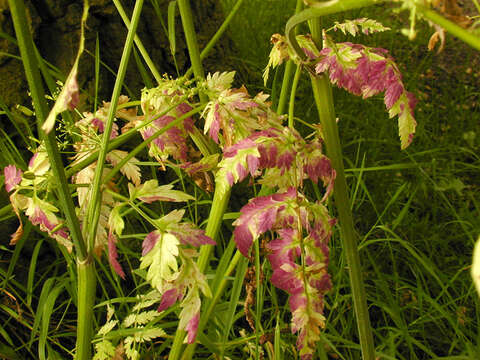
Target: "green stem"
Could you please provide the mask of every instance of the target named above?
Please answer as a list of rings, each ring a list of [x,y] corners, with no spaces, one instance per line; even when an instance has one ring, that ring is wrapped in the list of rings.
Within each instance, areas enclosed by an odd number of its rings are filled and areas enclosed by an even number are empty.
[[[68,188],[68,184],[63,165],[56,143],[55,132],[53,131],[47,135],[41,129],[42,124],[48,115],[48,107],[46,102],[44,88],[43,88],[32,37],[27,23],[24,4],[22,0],[19,1],[9,0],[9,3],[18,43],[27,79],[35,109],[39,133],[44,140],[54,177],[57,180],[59,201],[66,218],[67,223],[76,249],[78,258],[83,261],[87,255],[78,220],[72,198]]]
[[[187,45],[194,74],[197,79],[205,79],[204,72],[201,60],[198,44],[191,11],[190,2],[189,0],[178,0],[178,5],[186,40]]]
[[[285,110],[288,97],[288,92],[292,74],[293,74],[293,70],[295,65],[293,61],[292,60],[288,60],[285,67],[285,70],[280,93],[278,105],[276,110],[277,114],[281,115],[283,114]]]
[[[77,339],[76,346],[77,351],[75,359],[78,360],[88,360],[92,359],[91,352],[93,331],[94,315],[93,309],[96,297],[96,279],[95,264],[92,258],[90,258],[84,262],[77,262],[78,300]]]
[[[121,59],[117,76],[114,87],[104,132],[102,138],[101,149],[98,155],[97,165],[93,182],[91,197],[87,213],[88,222],[86,227],[88,232],[88,240],[87,244],[89,252],[93,250],[100,213],[99,211],[101,199],[101,188],[103,171],[108,149],[108,144],[110,141],[110,135],[113,125],[113,121],[115,114],[126,71],[132,48],[134,36],[137,28],[143,3],[143,0],[137,0],[134,9],[132,16],[132,21],[127,36]]]
[[[289,104],[288,119],[288,127],[293,129],[294,127],[294,108],[296,92],[298,84],[302,71],[302,67],[299,65],[297,65],[292,86]]]
[[[358,249],[358,238],[354,225],[344,168],[342,150],[335,113],[334,104],[331,86],[327,76],[323,75],[319,77],[311,76],[311,81],[316,105],[323,131],[327,153],[336,172],[335,187],[333,195],[338,214],[341,236],[348,265],[358,331],[363,360],[375,360],[375,349],[367,304],[365,288],[362,273],[362,269]],[[313,18],[309,23],[313,39],[319,48],[321,47],[321,27],[320,18]]]
[[[230,189],[225,194],[225,191],[219,191],[220,187],[217,185],[214,195],[207,225],[205,232],[207,236],[208,236],[215,240],[219,232],[223,217],[230,198]],[[182,346],[185,335],[185,331],[177,329],[172,347],[169,356],[168,360],[178,360],[182,351]],[[200,272],[204,272],[206,269],[213,249],[213,245],[202,245],[197,263]],[[193,355],[193,350],[189,352]]]
[[[135,33],[134,40],[137,47],[150,70],[158,84],[160,84],[163,78],[156,67],[145,48],[140,38]],[[112,0],[123,21],[127,28],[130,28],[130,21],[120,1],[118,0]]]
[[[291,78],[293,71],[294,63],[292,60],[288,60],[286,65],[280,94],[279,98],[279,102],[277,108],[277,114],[282,115],[285,110],[287,100],[288,96],[288,91]],[[303,6],[303,0],[297,0],[295,14],[298,14],[302,10]],[[296,27],[293,34],[297,35],[298,31]]]
[[[324,75],[320,77],[311,77],[312,86],[315,100],[325,138],[325,142],[327,153],[336,172],[334,199],[338,213],[341,235],[348,265],[358,329],[362,354],[364,360],[375,360],[375,350],[372,331],[369,318],[361,265],[357,247],[357,235],[354,228],[353,218],[351,210],[349,205],[350,203],[344,169],[342,152],[338,129],[336,121],[332,92],[328,78]]]
[[[354,9],[366,7],[388,1],[389,0],[331,0],[324,2],[315,2],[313,6],[304,10],[290,18],[287,23],[285,31],[288,43],[302,60],[306,60],[306,56],[300,47],[296,39],[295,27],[300,24],[309,20],[336,13]]]
[[[45,134],[40,128],[48,114],[48,108],[44,97],[45,93],[43,88],[32,38],[26,19],[24,4],[22,0],[10,0],[9,3],[20,50],[35,108],[39,132],[44,141],[54,177],[57,181],[59,201],[66,218],[68,227],[75,246],[78,266],[77,291],[78,306],[77,319],[77,342],[76,346],[77,352],[76,359],[81,360],[91,360],[91,345],[93,318],[93,304],[95,300],[95,290],[96,284],[94,264],[88,256],[70,191],[68,185],[64,167],[56,144],[55,131]]]
[[[189,0],[178,0],[179,11],[182,19],[182,23],[194,74],[197,79],[203,79],[205,78],[200,56]],[[225,192],[218,187],[216,188],[206,229],[206,235],[215,240],[221,225],[224,213],[230,197],[230,191]],[[177,329],[169,356],[169,360],[178,360],[182,351],[182,346],[186,331]],[[201,249],[197,264],[201,272],[204,272],[208,264],[213,245],[203,245]],[[200,92],[200,99],[204,104],[206,100],[205,95]]]

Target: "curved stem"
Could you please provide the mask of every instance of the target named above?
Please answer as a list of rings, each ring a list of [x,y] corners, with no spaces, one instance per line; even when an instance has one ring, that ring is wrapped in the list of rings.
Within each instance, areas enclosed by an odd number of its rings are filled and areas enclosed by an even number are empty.
[[[288,90],[292,75],[293,71],[294,62],[292,60],[288,60],[286,64],[285,69],[279,100],[276,113],[280,115],[284,112],[288,95]],[[295,14],[298,14],[302,10],[303,6],[303,0],[297,0]],[[295,28],[294,35],[297,35],[299,29]]]
[[[389,0],[331,0],[324,2],[316,2],[314,6],[304,10],[290,18],[287,23],[285,31],[288,43],[302,60],[306,60],[306,56],[300,47],[296,39],[295,29],[297,25],[307,21],[327,15],[354,9],[361,8],[377,4]]]

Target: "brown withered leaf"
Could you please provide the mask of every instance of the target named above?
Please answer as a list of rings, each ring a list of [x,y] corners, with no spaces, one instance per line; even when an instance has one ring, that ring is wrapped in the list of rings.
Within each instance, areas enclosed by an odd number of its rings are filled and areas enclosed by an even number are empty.
[[[125,348],[124,350],[123,342],[120,342],[115,349],[115,351],[114,356],[110,359],[113,360],[124,360]]]
[[[434,25],[435,29],[436,27],[436,31],[430,38],[428,44],[428,49],[429,51],[433,51],[433,50],[440,39],[440,44],[437,50],[437,54],[438,54],[443,51],[445,43],[445,30],[439,26],[438,25]]]
[[[471,23],[471,19],[465,15],[461,6],[459,5],[458,0],[437,0],[433,2],[434,7],[439,11],[447,18],[458,25],[462,27],[467,28]]]
[[[16,245],[16,244],[23,234],[23,225],[19,211],[17,207],[13,198],[14,195],[11,195],[10,200],[12,204],[13,209],[19,221],[19,226],[15,232],[15,233],[11,235],[11,239],[9,245]]]

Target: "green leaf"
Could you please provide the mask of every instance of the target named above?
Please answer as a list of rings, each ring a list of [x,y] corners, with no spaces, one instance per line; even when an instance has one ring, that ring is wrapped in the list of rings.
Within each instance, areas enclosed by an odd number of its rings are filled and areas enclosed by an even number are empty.
[[[148,267],[147,277],[146,278],[151,284],[155,288],[161,293],[163,293],[163,285],[165,281],[173,281],[177,275],[178,270],[177,257],[179,254],[178,246],[180,241],[176,237],[170,234],[162,234],[152,250],[148,252],[145,256],[141,257],[140,269],[144,269]]]
[[[166,215],[160,218],[155,220],[155,224],[158,229],[164,231],[165,231],[170,224],[176,224],[180,222],[184,215],[185,211],[186,210],[174,210],[172,211]]]
[[[122,209],[123,205],[122,203],[121,205],[115,206],[111,211],[109,215],[108,222],[109,229],[113,229],[118,236],[121,236],[123,230],[125,225],[123,219],[120,214],[120,210]]]
[[[98,335],[105,335],[109,333],[118,323],[118,320],[110,320],[101,327],[98,332]]]
[[[152,179],[137,187],[135,187],[131,184],[128,185],[129,189],[130,196],[130,200],[138,199],[144,202],[149,203],[156,201],[164,201],[181,202],[191,200],[195,200],[195,198],[181,191],[176,190],[172,190],[173,186],[171,184],[159,186],[157,180]]]
[[[124,327],[129,327],[133,325],[133,324],[138,325],[144,325],[150,322],[159,316],[161,314],[156,310],[149,310],[151,311],[146,311],[138,313],[134,313],[129,315],[124,319],[123,324]]]
[[[115,354],[115,348],[111,342],[105,339],[102,340],[102,341],[96,344],[95,345],[95,350],[96,352],[93,358],[93,360],[110,360]]]

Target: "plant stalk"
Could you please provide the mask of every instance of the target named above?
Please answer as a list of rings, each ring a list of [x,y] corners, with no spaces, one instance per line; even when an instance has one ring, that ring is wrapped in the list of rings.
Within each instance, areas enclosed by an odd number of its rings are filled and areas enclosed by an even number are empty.
[[[78,219],[75,212],[75,208],[69,188],[62,161],[56,143],[55,130],[46,135],[41,128],[48,114],[48,109],[43,88],[32,37],[27,23],[23,0],[10,0],[9,3],[21,55],[35,108],[39,133],[45,144],[54,177],[57,181],[59,202],[65,215],[67,224],[75,247],[78,267],[77,278],[77,327],[76,360],[91,360],[91,345],[93,318],[93,305],[95,298],[96,281],[94,264],[88,255],[81,231]]]
[[[336,120],[331,87],[328,78],[324,75],[317,77],[311,77],[312,88],[324,135],[327,153],[336,172],[335,187],[333,195],[338,214],[341,236],[348,266],[356,316],[362,354],[363,360],[375,360],[375,349],[368,311],[365,291],[360,260],[357,247],[358,237],[356,232],[354,226],[344,169],[342,152],[338,129]]]
[[[37,125],[40,136],[44,141],[55,180],[56,179],[58,187],[57,193],[61,207],[65,215],[67,224],[73,240],[79,260],[83,260],[87,257],[86,248],[82,236],[78,219],[75,212],[75,207],[70,192],[68,188],[68,184],[63,165],[56,143],[55,131],[46,134],[40,129],[48,115],[48,108],[45,97],[45,92],[43,87],[33,41],[26,18],[25,8],[23,0],[9,0],[10,9],[20,51],[35,110],[37,121]]]
[[[77,350],[75,358],[77,360],[88,360],[92,359],[91,350],[93,333],[94,313],[93,309],[96,297],[96,279],[95,264],[92,257],[90,257],[84,262],[77,261],[78,301],[77,337],[76,344],[76,348]]]
[[[190,4],[190,0],[178,0],[178,5],[186,40],[190,58],[192,65],[194,76],[198,79],[204,79],[205,77],[200,55],[196,34],[194,26]]]
[[[198,46],[189,0],[178,0],[178,5],[190,57],[194,74],[197,79],[204,79],[205,77]],[[220,228],[224,213],[230,197],[230,191],[225,192],[216,187],[213,199],[212,205],[206,229],[206,235],[215,240]],[[169,356],[169,360],[175,360],[179,359],[182,349],[183,341],[185,337],[185,331],[177,329]],[[203,245],[201,249],[197,264],[201,272],[204,272],[208,264],[213,245]],[[199,96],[202,103],[206,103],[206,96],[200,92]]]

